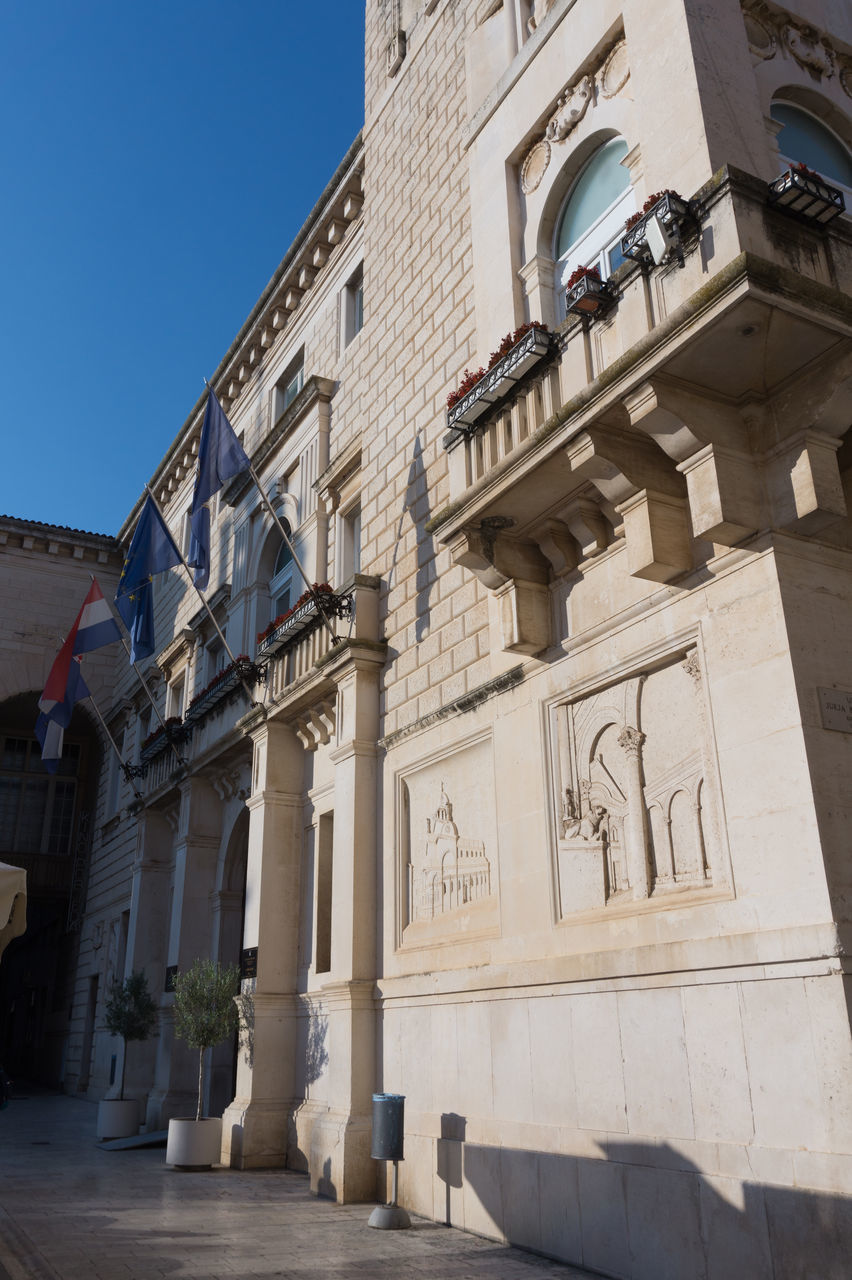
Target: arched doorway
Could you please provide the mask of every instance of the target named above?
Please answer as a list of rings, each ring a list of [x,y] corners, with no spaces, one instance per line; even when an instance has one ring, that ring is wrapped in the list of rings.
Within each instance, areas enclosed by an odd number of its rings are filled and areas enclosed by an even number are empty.
[[[239,964],[242,946],[246,888],[249,818],[248,809],[243,809],[236,819],[228,842],[218,903],[219,917],[217,958],[221,964]],[[232,1040],[213,1049],[209,1086],[208,1115],[219,1116],[235,1097],[238,1035]]]
[[[96,730],[84,706],[77,706],[64,737],[63,756],[55,775],[44,770],[34,729],[38,713],[39,692],[29,691],[0,702],[0,860],[27,869],[27,931],[7,947],[0,970],[0,1061],[11,1076],[57,1087],[63,1080],[81,918],[86,884],[97,781],[102,755]]]

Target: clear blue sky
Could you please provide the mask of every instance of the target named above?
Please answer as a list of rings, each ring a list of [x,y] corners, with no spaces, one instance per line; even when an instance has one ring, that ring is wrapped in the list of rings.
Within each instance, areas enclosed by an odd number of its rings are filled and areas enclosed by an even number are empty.
[[[3,195],[0,205],[0,346],[2,438],[0,513],[115,534],[191,408],[363,122],[363,0],[94,0],[0,0],[0,149]]]

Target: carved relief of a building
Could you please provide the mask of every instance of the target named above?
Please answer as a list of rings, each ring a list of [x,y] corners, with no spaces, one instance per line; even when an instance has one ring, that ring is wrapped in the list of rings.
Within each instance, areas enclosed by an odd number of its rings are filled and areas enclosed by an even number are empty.
[[[452,803],[443,789],[433,818],[427,820],[425,847],[422,859],[410,867],[412,887],[411,899],[414,905],[413,919],[417,921],[432,921],[437,916],[464,909],[488,897],[491,893],[491,870],[483,842],[460,837],[453,815]]]

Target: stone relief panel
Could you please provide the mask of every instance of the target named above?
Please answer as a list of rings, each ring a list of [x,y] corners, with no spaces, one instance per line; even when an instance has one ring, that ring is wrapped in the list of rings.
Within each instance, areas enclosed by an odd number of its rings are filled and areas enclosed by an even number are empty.
[[[472,936],[494,931],[499,924],[496,858],[497,845],[495,803],[490,742],[480,742],[406,775],[399,783],[399,819],[401,851],[400,870],[402,944],[425,946],[453,935]]]
[[[610,48],[596,67],[567,86],[556,102],[545,129],[543,138],[538,138],[528,150],[520,168],[521,187],[525,194],[530,194],[538,188],[550,163],[554,147],[568,140],[589,109],[593,107],[599,98],[612,98],[624,88],[630,75],[626,41],[622,38]]]
[[[556,722],[558,768],[557,875],[561,917],[645,901],[661,901],[671,894],[728,884],[722,857],[713,768],[698,653],[694,651],[557,709]]]
[[[837,48],[826,33],[795,18],[785,10],[761,0],[742,0],[743,17],[752,58],[755,63],[774,58],[779,51],[796,62],[815,81],[828,80],[836,75],[845,93],[852,97],[852,58]]]

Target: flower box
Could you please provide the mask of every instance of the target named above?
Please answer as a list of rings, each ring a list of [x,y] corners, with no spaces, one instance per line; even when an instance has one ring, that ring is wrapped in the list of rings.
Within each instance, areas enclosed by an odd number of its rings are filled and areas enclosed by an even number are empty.
[[[311,598],[292,613],[258,644],[258,656],[273,656],[302,634],[320,614],[315,601]]]
[[[352,602],[350,596],[336,594],[326,585],[314,588],[324,607],[321,613],[314,595],[305,592],[306,598],[300,599],[294,608],[258,637],[257,657],[266,659],[273,656],[290,646],[306,632],[321,623],[323,614],[328,618],[341,618],[347,616],[351,610]]]
[[[262,674],[257,666],[246,657],[241,656],[216,677],[209,687],[197,696],[190,704],[185,714],[184,725],[191,725],[207,717],[218,705],[226,700],[244,683],[250,686],[256,683],[262,678]]]
[[[178,746],[186,742],[189,736],[190,730],[178,721],[174,724],[167,721],[165,725],[160,727],[143,745],[140,752],[140,764],[146,765],[168,750],[172,745]]]
[[[658,218],[667,229],[676,228],[680,237],[698,227],[697,217],[691,204],[673,191],[666,191],[647,202],[642,214],[637,219],[629,221],[626,233],[621,241],[621,252],[625,257],[641,263],[652,261],[652,253],[647,238],[647,228],[652,219]],[[682,262],[682,251],[679,255]]]
[[[516,383],[540,361],[553,350],[553,336],[541,326],[535,325],[527,330],[505,355],[483,374],[471,389],[466,392],[447,412],[447,424],[449,428],[463,428],[472,426],[483,413],[512,390]]]
[[[589,319],[603,314],[613,306],[616,300],[608,281],[602,281],[596,269],[587,270],[581,269],[569,279],[566,294],[566,309],[569,314],[576,314]]]
[[[845,211],[845,200],[841,190],[825,182],[819,175],[801,165],[795,165],[769,184],[769,201],[770,205],[810,221],[824,225]]]

